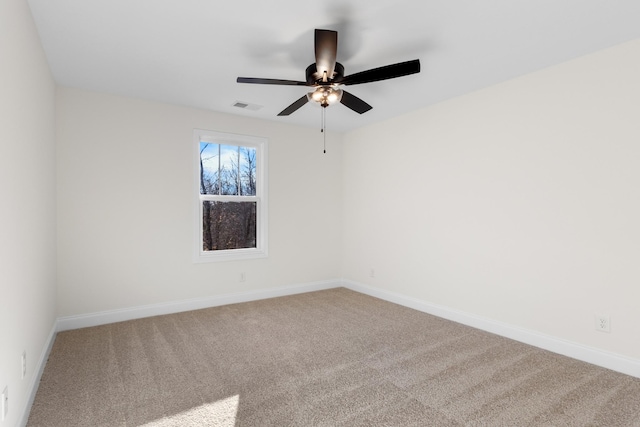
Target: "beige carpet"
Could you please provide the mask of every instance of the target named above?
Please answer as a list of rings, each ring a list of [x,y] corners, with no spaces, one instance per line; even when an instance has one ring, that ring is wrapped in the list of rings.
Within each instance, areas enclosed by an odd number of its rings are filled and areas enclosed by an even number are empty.
[[[58,333],[29,418],[29,426],[496,426],[640,426],[640,379],[620,374],[344,289],[336,289],[138,320]]]

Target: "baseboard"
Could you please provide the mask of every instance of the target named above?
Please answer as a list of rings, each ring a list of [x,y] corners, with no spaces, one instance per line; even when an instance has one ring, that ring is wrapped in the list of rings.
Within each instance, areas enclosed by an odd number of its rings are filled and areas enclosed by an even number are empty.
[[[344,280],[340,283],[348,289],[414,309],[512,339],[579,360],[629,375],[640,378],[640,360],[631,358],[537,332],[525,329],[483,317],[441,306],[393,292],[371,287],[354,281]]]
[[[31,408],[35,400],[36,395],[45,366],[55,340],[56,332],[56,326],[55,322],[52,326],[51,330],[44,347],[38,360],[33,374],[30,381],[27,394],[28,398],[23,408],[21,417],[18,425],[22,427],[26,426],[27,424]]]
[[[259,290],[213,296],[156,304],[78,315],[62,317],[57,319],[57,331],[62,331],[94,326],[154,316],[169,314],[231,304],[309,292],[333,288],[341,286],[341,281],[335,280],[323,281]]]

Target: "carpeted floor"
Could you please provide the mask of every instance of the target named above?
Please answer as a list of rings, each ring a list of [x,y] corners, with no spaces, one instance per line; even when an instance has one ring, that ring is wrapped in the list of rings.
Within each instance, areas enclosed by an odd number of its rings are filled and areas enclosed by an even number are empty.
[[[58,334],[48,361],[29,417],[29,426],[354,426],[640,426],[640,379],[620,374],[342,288],[67,331]]]

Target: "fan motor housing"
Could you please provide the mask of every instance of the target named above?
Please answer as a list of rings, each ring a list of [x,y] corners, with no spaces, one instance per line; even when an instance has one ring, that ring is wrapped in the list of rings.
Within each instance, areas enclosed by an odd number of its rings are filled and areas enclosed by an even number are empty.
[[[323,82],[323,76],[318,73],[317,70],[316,63],[309,65],[306,69],[306,81],[308,85],[328,85],[332,84],[334,80],[339,80],[344,77],[344,68],[342,64],[336,62],[335,64],[333,76],[330,77],[327,82]]]

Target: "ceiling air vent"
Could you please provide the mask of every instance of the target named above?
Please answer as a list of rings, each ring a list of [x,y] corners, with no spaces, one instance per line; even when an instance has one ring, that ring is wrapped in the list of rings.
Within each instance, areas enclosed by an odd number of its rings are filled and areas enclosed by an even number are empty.
[[[234,107],[253,111],[256,111],[262,108],[263,106],[240,101],[237,101],[231,105]]]

